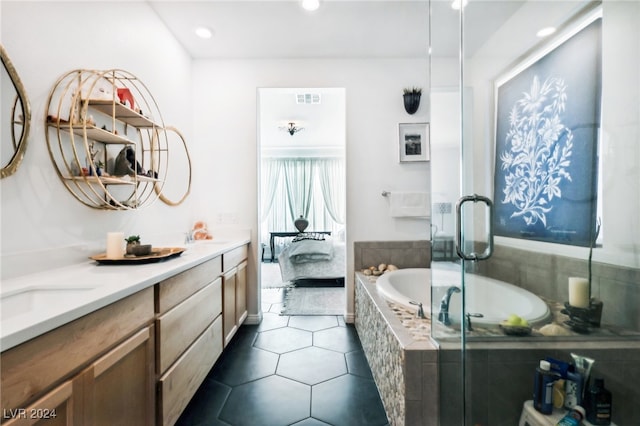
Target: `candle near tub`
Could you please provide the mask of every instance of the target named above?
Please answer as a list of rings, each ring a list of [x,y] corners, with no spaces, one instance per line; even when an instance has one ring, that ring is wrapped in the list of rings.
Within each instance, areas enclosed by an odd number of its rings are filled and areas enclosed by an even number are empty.
[[[111,259],[119,259],[123,257],[124,253],[124,232],[107,232],[106,249],[106,258]]]
[[[589,284],[588,279],[579,277],[569,277],[569,304],[574,307],[583,308],[588,308],[590,303]]]

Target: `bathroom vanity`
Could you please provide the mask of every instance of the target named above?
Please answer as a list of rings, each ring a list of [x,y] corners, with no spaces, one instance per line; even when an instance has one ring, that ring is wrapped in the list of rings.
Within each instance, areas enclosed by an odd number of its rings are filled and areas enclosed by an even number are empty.
[[[223,243],[196,243],[179,257],[163,262],[144,265],[97,265],[91,262],[2,282],[3,305],[13,301],[24,306],[22,312],[3,310],[1,380],[2,424],[95,425],[105,424],[170,425],[174,424],[246,316],[246,263],[249,240],[242,239]]]

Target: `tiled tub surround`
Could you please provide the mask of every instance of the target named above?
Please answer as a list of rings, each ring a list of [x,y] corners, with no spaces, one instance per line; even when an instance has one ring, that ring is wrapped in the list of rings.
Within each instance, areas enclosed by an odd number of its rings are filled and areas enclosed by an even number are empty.
[[[374,280],[357,271],[356,276],[355,311],[355,326],[359,336],[391,425],[398,426],[438,425],[439,394],[438,389],[438,353],[437,348],[429,336],[429,320],[414,319],[414,314],[396,306],[391,306],[378,295]],[[405,320],[408,327],[402,324]]]
[[[375,279],[356,272],[356,328],[392,425],[442,425],[461,424],[461,357],[458,332],[451,329],[452,338],[434,342],[430,337],[431,321],[417,319],[412,312],[383,300],[377,293]],[[637,338],[603,337],[590,341],[579,335],[557,338],[534,337],[528,338],[506,337],[495,331],[478,329],[469,336],[466,354],[467,362],[467,393],[466,408],[471,425],[512,426],[518,422],[523,402],[532,398],[533,373],[540,360],[549,357],[570,361],[572,352],[595,359],[592,375],[604,378],[607,388],[612,391],[614,403],[614,421],[618,424],[640,424],[640,389],[636,386],[640,381],[640,342]],[[432,326],[441,328],[439,323]]]

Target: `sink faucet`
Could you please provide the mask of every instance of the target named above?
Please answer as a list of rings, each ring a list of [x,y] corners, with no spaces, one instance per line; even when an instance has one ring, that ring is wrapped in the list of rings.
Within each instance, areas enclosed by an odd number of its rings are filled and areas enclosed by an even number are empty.
[[[449,318],[449,309],[450,299],[453,293],[458,293],[462,290],[455,286],[450,286],[447,290],[441,301],[440,307],[440,311],[438,315],[438,320],[442,323],[447,326],[451,325],[451,322]]]

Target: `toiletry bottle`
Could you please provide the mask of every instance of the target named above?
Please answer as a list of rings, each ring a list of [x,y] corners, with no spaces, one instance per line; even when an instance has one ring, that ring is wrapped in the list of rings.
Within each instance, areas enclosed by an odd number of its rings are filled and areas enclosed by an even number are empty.
[[[580,426],[586,415],[586,411],[582,406],[576,405],[573,409],[566,414],[555,426]]]
[[[583,376],[575,370],[575,368],[572,364],[566,372],[565,389],[565,394],[564,407],[570,410],[577,405],[582,405],[583,389]]]
[[[538,368],[535,370],[533,404],[536,410],[544,414],[551,414],[553,410],[553,382],[560,377],[555,373],[550,371],[550,363],[545,360],[541,360]]]
[[[587,409],[587,420],[594,425],[610,425],[612,413],[612,397],[611,392],[604,388],[604,378],[595,378],[593,385],[589,389],[585,397]]]

